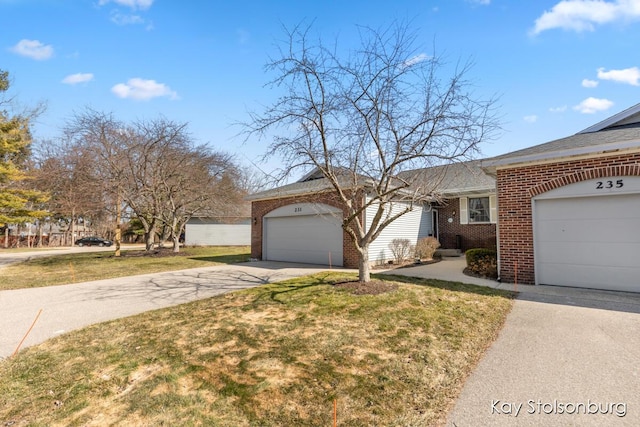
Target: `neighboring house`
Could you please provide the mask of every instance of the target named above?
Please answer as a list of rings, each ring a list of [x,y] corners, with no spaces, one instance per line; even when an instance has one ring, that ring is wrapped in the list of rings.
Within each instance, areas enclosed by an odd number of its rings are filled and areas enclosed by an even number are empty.
[[[498,191],[498,229],[499,270],[502,281],[529,284],[557,285],[640,292],[640,103],[572,136],[485,160],[483,164],[486,171],[495,177]]]
[[[252,228],[251,241],[253,258],[265,260],[301,262],[358,268],[358,254],[350,237],[342,229],[342,222],[345,214],[328,181],[319,172],[312,172],[297,182],[251,195],[247,199],[252,202]],[[471,247],[495,247],[495,181],[483,172],[478,161],[457,164],[410,172],[406,174],[420,173],[437,183],[437,194],[433,194],[433,202],[413,205],[412,210],[389,225],[369,247],[369,261],[373,264],[380,264],[393,259],[389,244],[394,239],[408,239],[413,245],[421,238],[431,236],[441,239],[442,247],[465,250]],[[376,205],[364,211],[364,225],[369,227]],[[391,209],[396,210],[404,209],[408,202],[393,202]]]
[[[185,226],[185,240],[184,242],[186,246],[243,246],[251,244],[251,221],[249,217],[196,217],[189,220]]]

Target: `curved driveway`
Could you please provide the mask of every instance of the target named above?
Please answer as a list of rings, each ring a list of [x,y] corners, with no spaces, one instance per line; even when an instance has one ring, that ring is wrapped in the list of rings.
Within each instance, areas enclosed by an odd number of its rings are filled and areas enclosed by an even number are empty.
[[[230,291],[252,287],[326,270],[326,267],[274,262],[251,262],[242,264],[217,266],[94,281],[68,285],[26,289],[0,291],[0,358],[8,357],[13,353],[38,314],[42,310],[33,328],[21,348],[40,343],[57,335],[92,324],[210,297]]]

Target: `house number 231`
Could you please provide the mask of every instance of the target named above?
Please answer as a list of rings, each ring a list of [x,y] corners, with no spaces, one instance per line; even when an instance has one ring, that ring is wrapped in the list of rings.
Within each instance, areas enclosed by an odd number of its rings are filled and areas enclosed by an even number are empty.
[[[616,188],[622,188],[624,184],[622,179],[620,179],[615,181],[598,181],[596,187],[596,189],[610,189],[615,187]]]

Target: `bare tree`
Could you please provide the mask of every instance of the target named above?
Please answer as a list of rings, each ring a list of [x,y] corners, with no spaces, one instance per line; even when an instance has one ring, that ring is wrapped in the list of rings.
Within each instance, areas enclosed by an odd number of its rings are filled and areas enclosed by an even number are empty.
[[[430,200],[438,180],[423,180],[424,174],[411,174],[406,171],[472,158],[481,142],[489,138],[499,127],[494,111],[495,99],[482,100],[475,97],[465,76],[471,67],[467,64],[453,69],[449,77],[443,79],[439,73],[447,70],[439,57],[417,50],[416,36],[406,24],[395,23],[384,30],[360,28],[360,46],[347,52],[337,47],[337,43],[330,48],[320,40],[311,40],[309,27],[298,26],[286,32],[287,39],[279,51],[279,56],[266,64],[267,71],[276,75],[270,86],[285,92],[277,101],[260,113],[252,113],[245,129],[248,138],[254,135],[274,137],[266,156],[279,155],[283,162],[282,178],[287,177],[299,169],[315,168],[322,173],[346,212],[342,224],[345,231],[352,239],[359,254],[359,276],[361,281],[370,281],[369,246],[388,225],[412,209],[414,204]],[[369,208],[376,210],[371,225],[366,229],[362,213]],[[390,208],[398,201],[403,201],[405,207],[399,210]]]
[[[46,204],[47,210],[51,213],[51,217],[56,218],[68,224],[69,242],[73,244],[75,233],[75,228],[79,220],[89,221],[94,225],[105,219],[104,214],[107,207],[101,182],[96,176],[94,163],[84,148],[75,146],[66,140],[55,141],[49,140],[43,140],[36,144],[34,159],[35,166],[34,173],[34,182],[38,189],[49,192],[50,198]]]
[[[125,205],[143,226],[146,251],[152,251],[156,235],[161,234],[161,242],[169,238],[173,241],[174,251],[179,251],[178,239],[186,223],[192,216],[214,210],[220,212],[235,204],[240,190],[234,178],[229,186],[227,179],[236,170],[230,155],[214,151],[205,145],[196,145],[188,132],[186,123],[178,123],[162,117],[151,120],[142,120],[132,124],[127,124],[117,121],[110,115],[88,109],[81,114],[75,116],[67,126],[67,133],[75,140],[76,147],[93,160],[95,172],[94,181],[102,183],[105,200],[110,200],[117,218]]]

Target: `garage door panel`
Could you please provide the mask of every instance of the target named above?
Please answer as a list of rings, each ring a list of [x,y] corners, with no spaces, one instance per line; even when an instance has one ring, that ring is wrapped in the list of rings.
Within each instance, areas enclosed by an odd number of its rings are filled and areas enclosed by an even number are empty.
[[[601,266],[626,267],[640,262],[636,256],[640,251],[640,244],[636,243],[580,243],[582,247],[580,251],[575,251],[575,242],[548,242],[545,246],[545,250],[540,251],[537,261],[541,263],[545,263],[554,264],[560,261],[568,264],[588,266]],[[610,252],[614,250],[617,256],[611,257],[600,255],[604,252]]]
[[[603,219],[593,219],[587,220],[583,219],[567,220],[550,220],[540,221],[540,232],[539,237],[545,241],[554,242],[573,242],[577,243],[592,242],[600,242],[631,243],[637,241],[638,237],[629,231],[636,228],[640,218],[626,219],[610,219],[609,223],[603,224]]]
[[[559,264],[549,264],[543,273],[541,273],[540,283],[544,284],[561,285],[558,283],[554,283],[554,278],[561,276],[565,277],[561,284],[563,286],[582,287],[596,289],[605,289],[632,292],[638,292],[640,284],[637,280],[631,278],[637,273],[637,269],[626,267],[610,267],[594,266]]]
[[[640,292],[640,194],[635,194],[571,197],[552,199],[534,200],[536,283],[544,284]]]
[[[580,220],[581,219],[600,219],[604,217],[612,219],[640,218],[640,212],[637,211],[638,203],[637,199],[638,195],[621,195],[619,196],[583,197],[556,199],[540,200],[536,202],[536,212],[540,215],[546,217],[551,214],[554,219]],[[611,199],[617,199],[614,206],[611,205]]]
[[[264,240],[265,244],[263,258],[267,260],[342,266],[343,261],[342,238],[343,232],[338,218],[332,215],[311,215],[265,218],[265,231]]]

